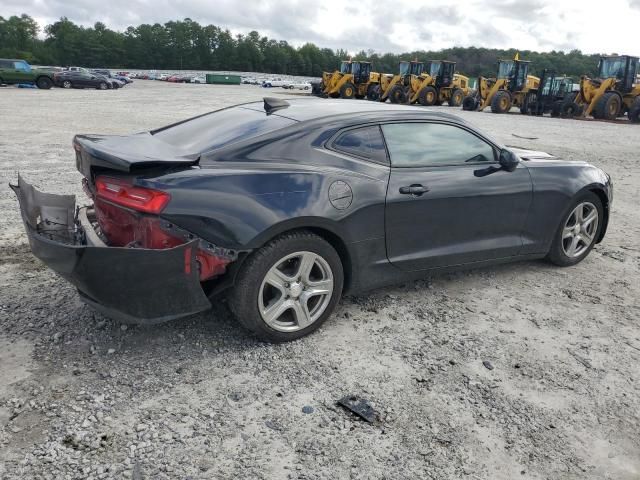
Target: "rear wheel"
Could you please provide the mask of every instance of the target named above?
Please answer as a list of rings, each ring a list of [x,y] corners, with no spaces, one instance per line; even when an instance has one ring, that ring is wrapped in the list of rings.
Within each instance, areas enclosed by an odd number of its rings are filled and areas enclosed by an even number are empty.
[[[462,105],[464,97],[464,92],[460,89],[454,89],[451,94],[451,96],[448,101],[449,106],[455,107],[459,107]]]
[[[506,113],[510,111],[512,104],[511,95],[505,90],[498,90],[494,95],[491,101],[491,109],[493,113]]]
[[[354,98],[355,94],[355,87],[352,83],[348,82],[347,81],[340,89],[340,97],[344,99],[350,99]]]
[[[104,90],[108,89],[108,86],[106,82],[100,82],[99,86],[98,87],[99,89]]]
[[[388,97],[391,103],[396,104],[407,103],[407,97],[403,87],[399,85],[394,85],[391,89],[389,93]]]
[[[571,118],[573,117],[577,117],[581,116],[585,108],[574,101],[568,101],[570,102],[563,103],[562,110],[561,109],[562,116]]]
[[[601,199],[592,192],[585,192],[577,197],[571,204],[567,213],[563,217],[557,230],[547,258],[553,263],[560,266],[569,266],[577,264],[587,256],[594,246],[602,227],[603,219],[603,209]]]
[[[264,340],[271,342],[282,342],[294,340],[315,331],[331,314],[340,298],[343,285],[343,268],[340,258],[334,248],[322,238],[310,232],[299,231],[282,235],[255,252],[245,263],[238,274],[236,284],[229,297],[230,308],[242,325]]]
[[[562,100],[558,100],[553,103],[553,105],[550,113],[552,117],[558,117],[561,115],[563,103]]]
[[[470,111],[476,110],[478,107],[478,102],[475,96],[468,96],[463,99],[463,101],[462,106],[463,110]]]
[[[627,114],[628,116],[629,121],[633,123],[640,123],[640,98],[637,98],[632,105]]]
[[[533,113],[535,109],[536,99],[537,101],[537,96],[535,92],[528,92],[524,97],[520,110],[522,114],[526,114]]]
[[[621,100],[619,95],[614,92],[607,92],[599,99],[593,111],[594,118],[610,120],[615,120],[619,116],[621,107]]]
[[[418,96],[418,101],[421,105],[426,106],[433,106],[438,99],[438,95],[436,89],[432,86],[426,86],[419,91]]]
[[[62,82],[62,83],[63,88],[69,89],[73,86],[71,81],[70,80],[66,80]]]
[[[39,77],[36,81],[36,86],[40,89],[50,89],[53,85],[53,84],[52,80],[48,77],[42,76],[43,77]]]
[[[379,101],[380,97],[380,86],[381,85],[375,84],[368,86],[367,95],[367,99],[371,101]]]

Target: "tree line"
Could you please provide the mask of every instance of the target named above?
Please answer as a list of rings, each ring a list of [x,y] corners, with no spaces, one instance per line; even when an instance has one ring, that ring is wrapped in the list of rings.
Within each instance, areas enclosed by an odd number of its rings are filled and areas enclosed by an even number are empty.
[[[297,75],[319,77],[323,71],[334,71],[341,61],[350,57],[345,49],[321,48],[309,42],[297,48],[282,40],[269,39],[256,31],[234,35],[229,30],[213,25],[202,25],[188,18],[161,24],[130,26],[123,32],[111,30],[99,21],[92,27],[81,26],[64,17],[44,28],[44,38],[39,37],[39,24],[31,17],[24,14],[7,18],[0,17],[0,58],[20,58],[37,65],[48,65],[171,70],[225,70]],[[399,60],[414,60],[446,59],[457,62],[457,71],[470,76],[494,76],[498,58],[514,58],[516,49],[491,49],[479,47],[454,47],[436,51],[419,49],[401,54],[379,54],[371,50],[358,52],[352,59],[371,61],[375,72],[396,73]],[[559,73],[578,77],[583,74],[596,75],[599,54],[583,54],[580,50],[541,52],[521,50],[519,58],[532,61],[531,73],[540,74],[544,68],[550,68]]]

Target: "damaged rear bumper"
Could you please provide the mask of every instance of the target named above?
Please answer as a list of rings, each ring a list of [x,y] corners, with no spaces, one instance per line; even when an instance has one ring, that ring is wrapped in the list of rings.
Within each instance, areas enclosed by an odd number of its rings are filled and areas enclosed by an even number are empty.
[[[18,186],[11,185],[19,200],[22,217],[33,254],[77,288],[83,301],[108,317],[128,323],[154,324],[190,315],[210,309],[211,305],[200,284],[196,255],[198,239],[169,249],[156,249],[113,247],[106,245],[96,232],[92,224],[92,211],[89,207],[76,208],[74,195],[56,195],[40,192],[19,177]]]

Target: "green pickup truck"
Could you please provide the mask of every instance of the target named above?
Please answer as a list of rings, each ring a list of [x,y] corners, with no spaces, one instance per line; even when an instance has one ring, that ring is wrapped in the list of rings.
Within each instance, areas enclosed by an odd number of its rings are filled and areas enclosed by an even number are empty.
[[[34,84],[41,89],[50,89],[53,85],[53,73],[50,71],[33,68],[24,60],[8,59],[0,59],[0,84],[19,84],[23,83]]]

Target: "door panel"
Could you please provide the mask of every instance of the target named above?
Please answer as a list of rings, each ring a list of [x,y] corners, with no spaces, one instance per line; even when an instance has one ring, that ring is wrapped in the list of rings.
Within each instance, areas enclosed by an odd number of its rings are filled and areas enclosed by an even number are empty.
[[[416,168],[392,168],[387,195],[385,219],[387,254],[390,262],[402,269],[410,271],[456,265],[517,255],[522,247],[521,235],[532,198],[532,183],[527,168],[521,164],[512,172],[500,170],[487,174],[487,164],[470,164],[466,165],[441,166]],[[400,193],[401,187],[405,193]]]

